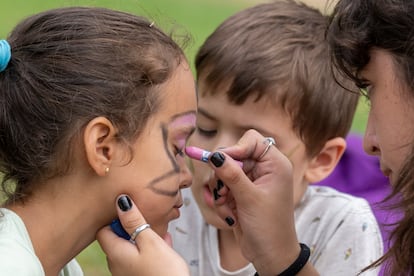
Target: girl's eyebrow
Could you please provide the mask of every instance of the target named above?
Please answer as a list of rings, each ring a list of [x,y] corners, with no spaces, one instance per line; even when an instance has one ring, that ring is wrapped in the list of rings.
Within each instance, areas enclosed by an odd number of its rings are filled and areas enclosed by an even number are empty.
[[[187,126],[195,127],[196,117],[196,112],[194,111],[191,111],[175,115],[173,116],[168,124],[168,127]]]

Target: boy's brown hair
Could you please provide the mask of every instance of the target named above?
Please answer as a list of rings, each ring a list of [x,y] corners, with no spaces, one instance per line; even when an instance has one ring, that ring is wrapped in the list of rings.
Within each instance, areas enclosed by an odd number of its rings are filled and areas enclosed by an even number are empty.
[[[280,0],[254,6],[237,13],[226,20],[210,35],[198,51],[195,62],[198,82],[203,82],[209,91],[198,91],[198,93],[227,93],[229,101],[237,105],[243,104],[249,96],[257,100],[263,97],[268,97],[278,106],[284,109],[291,118],[294,130],[306,145],[309,156],[317,154],[328,140],[335,137],[344,137],[349,131],[359,98],[358,94],[349,92],[343,93],[344,88],[339,86],[332,68],[325,33],[329,19],[319,11],[302,3],[288,0]],[[226,92],[220,90],[224,83],[230,86]],[[341,84],[347,84],[346,80],[341,80]]]

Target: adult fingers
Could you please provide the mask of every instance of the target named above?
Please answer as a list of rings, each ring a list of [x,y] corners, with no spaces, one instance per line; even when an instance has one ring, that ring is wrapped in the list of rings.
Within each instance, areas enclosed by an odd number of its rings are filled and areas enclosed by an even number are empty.
[[[130,240],[133,244],[134,242],[138,245],[138,249],[141,242],[141,244],[145,241],[144,236],[149,235],[156,235],[156,233],[151,230],[145,219],[137,207],[130,198],[126,195],[119,196],[117,202],[118,208],[118,217],[120,221],[125,232],[129,234]]]
[[[100,244],[102,248],[105,252],[109,251],[113,251],[112,247],[119,243],[119,237],[134,242],[141,233],[135,231],[138,227],[143,233],[145,229],[146,230],[143,226],[147,225],[145,219],[131,199],[126,195],[120,195],[117,200],[117,207],[118,219],[113,222],[110,227],[105,227],[97,233],[97,239]],[[134,234],[133,239],[134,240],[130,240],[132,234]]]
[[[266,210],[266,207],[273,209],[281,207],[286,208],[291,208],[293,198],[292,177],[292,166],[290,162],[274,145],[274,139],[266,138],[256,131],[251,130],[245,133],[236,145],[223,149],[222,152],[214,152],[209,158],[216,176],[219,179],[230,189],[230,193],[223,193],[219,192],[220,198],[215,202],[219,215],[227,221],[229,215],[236,219],[236,216],[242,214],[244,218],[248,218],[256,216],[255,212]],[[243,171],[232,158],[233,157],[243,161]],[[232,201],[234,196],[236,207],[229,205]]]
[[[185,262],[171,247],[171,237],[167,234],[164,240],[159,236],[150,228],[148,228],[145,219],[131,199],[127,195],[122,195],[117,199],[118,218],[128,236],[126,239],[119,237],[112,232],[111,228],[107,227],[100,230],[97,235],[98,240],[107,257],[108,265],[112,275],[134,275],[138,276],[143,275],[147,276],[158,275],[189,275],[188,267]]]

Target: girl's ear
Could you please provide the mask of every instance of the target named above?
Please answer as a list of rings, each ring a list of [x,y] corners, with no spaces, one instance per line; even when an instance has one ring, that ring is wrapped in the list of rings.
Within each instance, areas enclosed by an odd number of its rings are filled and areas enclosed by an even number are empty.
[[[83,139],[85,147],[87,161],[96,174],[100,176],[104,176],[109,170],[112,161],[113,161],[116,144],[115,134],[116,136],[116,130],[111,122],[107,118],[103,117],[96,117],[88,123],[86,127],[83,135]]]
[[[328,176],[334,169],[338,163],[346,148],[346,141],[341,137],[337,137],[327,141],[321,151],[311,160],[307,169],[305,173],[305,178],[309,183],[313,183],[318,182],[322,180]]]

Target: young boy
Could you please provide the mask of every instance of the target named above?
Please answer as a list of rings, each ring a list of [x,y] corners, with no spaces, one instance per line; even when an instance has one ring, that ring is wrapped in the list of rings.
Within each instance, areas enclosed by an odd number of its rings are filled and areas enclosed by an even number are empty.
[[[344,93],[335,81],[340,75],[333,75],[326,42],[324,36],[327,20],[319,11],[297,2],[283,0],[255,6],[240,12],[224,21],[210,36],[201,47],[196,57],[198,100],[197,128],[188,143],[209,150],[234,144],[247,129],[256,129],[265,136],[274,137],[278,148],[291,160],[294,170],[295,223],[299,240],[311,248],[311,261],[321,275],[354,275],[382,255],[383,248],[380,230],[368,203],[363,199],[340,193],[330,188],[308,185],[320,181],[329,175],[337,164],[346,147],[345,137],[350,128],[358,100],[357,93]],[[215,213],[214,200],[220,197],[221,182],[212,192],[208,187],[215,187],[214,178],[207,164],[193,160],[194,177],[191,190],[184,191],[184,206],[182,210],[182,217],[170,224],[174,247],[188,262],[193,275],[254,275],[255,269],[242,255],[232,229]],[[379,271],[371,271],[367,274],[377,275]]]

